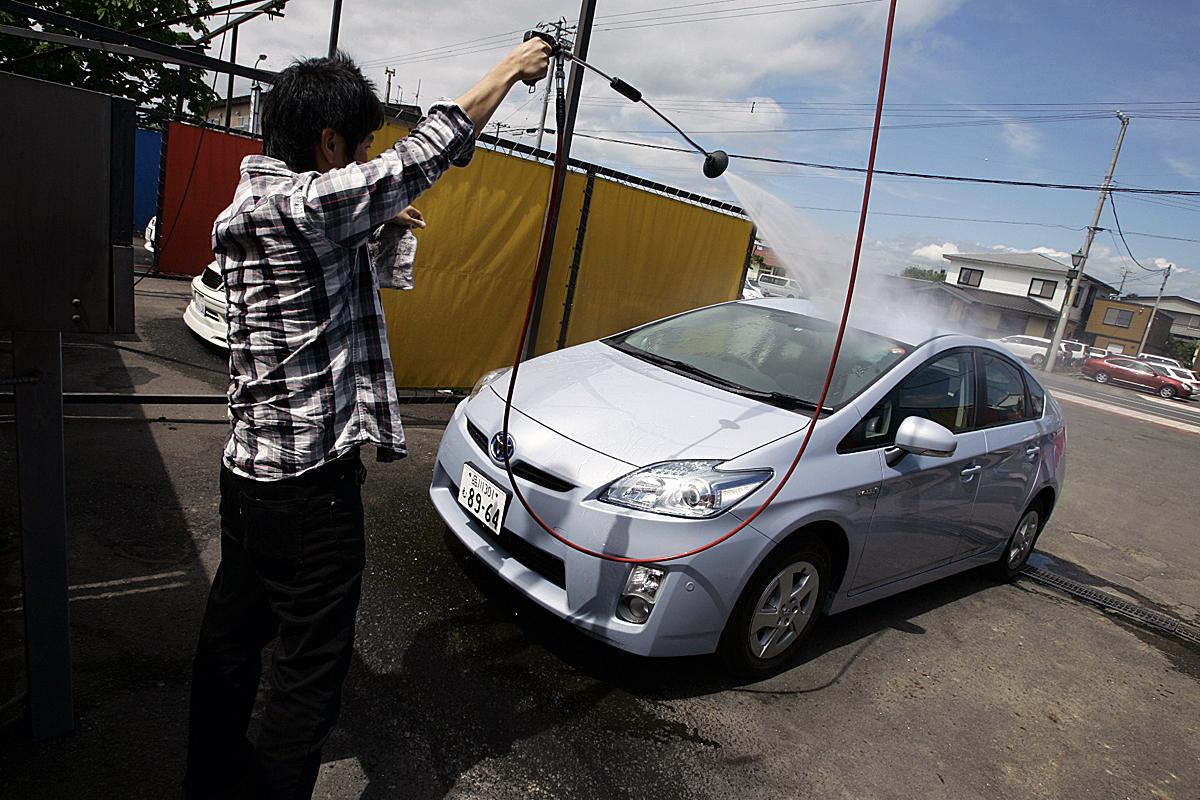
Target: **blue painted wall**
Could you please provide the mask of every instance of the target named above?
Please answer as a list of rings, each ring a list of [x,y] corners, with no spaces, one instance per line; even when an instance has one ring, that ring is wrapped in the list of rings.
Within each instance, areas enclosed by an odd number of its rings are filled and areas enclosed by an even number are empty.
[[[156,214],[159,183],[162,137],[161,132],[138,128],[135,134],[133,231],[141,234],[150,218]]]

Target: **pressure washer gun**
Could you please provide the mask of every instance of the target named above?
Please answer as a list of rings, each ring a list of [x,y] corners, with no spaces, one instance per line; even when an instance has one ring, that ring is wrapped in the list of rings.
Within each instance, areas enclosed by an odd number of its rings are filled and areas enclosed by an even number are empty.
[[[719,177],[727,169],[729,157],[724,150],[706,151],[653,105],[645,99],[641,91],[618,77],[611,76],[575,55],[572,48],[546,31],[536,29],[525,32],[524,41],[536,37],[542,39],[552,46],[551,57],[554,61],[554,77],[556,88],[556,116],[558,123],[558,131],[562,131],[565,124],[565,94],[564,61],[569,60],[596,73],[608,81],[611,88],[634,103],[642,103],[672,128],[692,147],[705,156],[703,174],[710,179]],[[536,80],[525,80],[526,84],[534,91]]]

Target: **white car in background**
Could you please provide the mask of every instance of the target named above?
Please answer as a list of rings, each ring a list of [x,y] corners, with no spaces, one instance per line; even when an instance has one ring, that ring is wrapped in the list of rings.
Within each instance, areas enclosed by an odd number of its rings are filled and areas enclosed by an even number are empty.
[[[761,289],[757,286],[747,277],[743,283],[741,294],[741,299],[746,300],[759,299],[763,299],[764,295]]]
[[[217,264],[214,260],[197,276],[191,281],[192,297],[185,310],[183,317],[185,323],[189,329],[207,343],[222,349],[228,349],[227,336],[228,332],[227,313],[227,304],[222,278]]]
[[[1183,369],[1183,365],[1178,360],[1167,357],[1146,353],[1139,353],[1137,359],[1153,364],[1166,367],[1171,367]]]
[[[802,291],[800,286],[795,280],[788,276],[765,273],[759,273],[757,280],[758,286],[764,297],[798,298],[802,297]]]
[[[1004,348],[1021,359],[1030,363],[1036,367],[1040,367],[1046,362],[1051,340],[1046,338],[1023,335],[1013,335],[998,339],[988,340]]]

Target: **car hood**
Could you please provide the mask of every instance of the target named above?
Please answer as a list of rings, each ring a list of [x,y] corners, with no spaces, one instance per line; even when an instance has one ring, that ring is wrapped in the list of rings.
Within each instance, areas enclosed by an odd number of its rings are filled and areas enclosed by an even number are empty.
[[[533,359],[521,365],[513,402],[515,409],[564,436],[597,451],[635,466],[680,459],[728,460],[806,427],[810,420],[802,414],[768,405],[700,382],[646,362],[596,341]],[[507,376],[493,384],[492,389],[502,398],[509,387]]]

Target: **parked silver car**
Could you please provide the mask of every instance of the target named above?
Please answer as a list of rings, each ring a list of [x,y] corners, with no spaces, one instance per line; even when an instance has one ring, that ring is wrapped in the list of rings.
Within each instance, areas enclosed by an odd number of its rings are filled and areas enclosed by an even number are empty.
[[[657,321],[627,332],[533,359],[521,367],[507,441],[501,436],[507,370],[488,373],[457,408],[442,438],[429,495],[455,537],[507,582],[545,608],[613,646],[644,655],[720,654],[730,671],[751,676],[776,671],[794,657],[821,613],[836,613],[969,568],[987,564],[1009,578],[1022,568],[1060,493],[1065,467],[1065,429],[1059,407],[1028,370],[1001,348],[977,338],[950,334],[912,345],[861,329],[849,330],[827,404],[800,465],[776,499],[749,527],[713,548],[685,558],[665,559],[717,539],[749,516],[785,475],[811,419],[837,331],[804,300],[765,299],[722,304]],[[580,553],[548,536],[514,498],[503,464],[507,454],[523,495],[542,518],[580,547],[654,563],[620,564]]]

